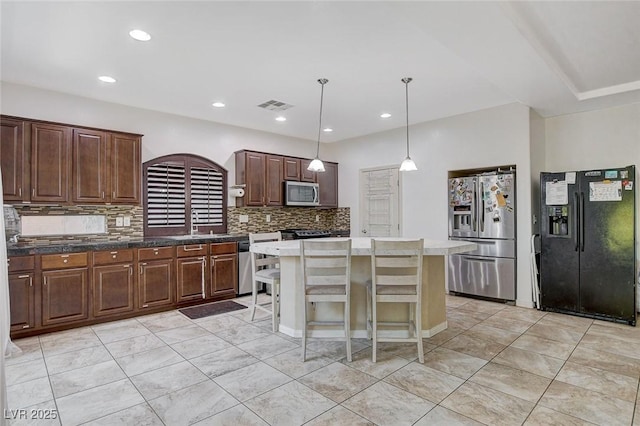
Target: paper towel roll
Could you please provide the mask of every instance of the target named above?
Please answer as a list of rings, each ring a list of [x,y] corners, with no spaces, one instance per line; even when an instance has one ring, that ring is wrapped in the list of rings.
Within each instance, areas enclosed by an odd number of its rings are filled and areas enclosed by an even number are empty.
[[[233,197],[243,197],[245,192],[244,193],[244,189],[240,188],[231,188],[229,191],[229,195]]]

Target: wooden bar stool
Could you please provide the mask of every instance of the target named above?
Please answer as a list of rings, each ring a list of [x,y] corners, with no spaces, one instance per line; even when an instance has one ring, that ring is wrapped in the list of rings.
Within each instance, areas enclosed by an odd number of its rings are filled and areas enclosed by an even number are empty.
[[[376,362],[377,342],[417,342],[419,362],[424,364],[424,356],[422,342],[422,308],[421,304],[422,294],[422,275],[424,244],[423,239],[407,241],[389,240],[379,240],[371,239],[372,281],[367,283],[367,327],[368,333],[373,340],[372,355],[372,361]],[[407,303],[409,307],[409,313],[408,322],[378,322],[377,307],[378,303]],[[396,326],[408,327],[408,337],[379,337],[378,325],[398,327]]]
[[[251,320],[254,321],[255,314],[255,310],[259,309],[272,315],[272,328],[273,332],[277,332],[279,328],[280,304],[280,278],[279,257],[275,256],[267,256],[251,252],[252,278]],[[281,232],[273,232],[271,233],[249,233],[249,239],[250,245],[261,242],[282,241]],[[267,307],[268,303],[259,304],[257,300],[259,283],[271,285],[271,308]]]
[[[300,255],[302,268],[303,310],[304,326],[302,332],[302,360],[306,361],[306,350],[307,330],[308,326],[342,325],[344,329],[347,356],[347,360],[351,362],[350,303],[351,273],[351,239],[342,240],[301,240],[301,248]],[[312,302],[335,302],[344,303],[344,317],[338,320],[309,321],[308,306]]]

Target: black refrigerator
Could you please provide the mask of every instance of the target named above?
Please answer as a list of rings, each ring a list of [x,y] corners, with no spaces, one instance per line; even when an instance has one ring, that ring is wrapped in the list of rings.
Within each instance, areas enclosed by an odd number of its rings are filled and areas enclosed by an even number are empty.
[[[623,168],[557,173],[541,173],[540,281],[541,309],[636,325],[636,308],[635,197],[635,165]]]

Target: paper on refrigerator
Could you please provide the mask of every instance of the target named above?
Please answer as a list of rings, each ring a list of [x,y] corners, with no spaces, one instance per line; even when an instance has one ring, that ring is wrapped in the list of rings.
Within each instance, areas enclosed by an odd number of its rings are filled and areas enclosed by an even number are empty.
[[[556,181],[546,182],[546,194],[545,205],[564,205],[568,204],[568,185],[566,180],[562,181]]]

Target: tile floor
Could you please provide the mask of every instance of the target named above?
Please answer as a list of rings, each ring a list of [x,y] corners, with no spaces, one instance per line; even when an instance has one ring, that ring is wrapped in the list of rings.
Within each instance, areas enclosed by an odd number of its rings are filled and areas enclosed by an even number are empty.
[[[45,413],[55,408],[60,418],[32,424],[153,425],[359,425],[369,424],[392,425],[552,425],[640,425],[640,413],[636,413],[640,372],[640,329],[615,324],[447,295],[448,329],[425,341],[425,364],[417,363],[415,345],[383,344],[376,364],[370,363],[371,347],[367,340],[353,339],[353,362],[346,362],[342,342],[310,341],[307,363],[301,363],[299,340],[271,332],[269,317],[250,324],[247,309],[193,321],[174,311],[15,341],[24,353],[7,361],[9,408]],[[24,419],[9,424],[29,424]]]

